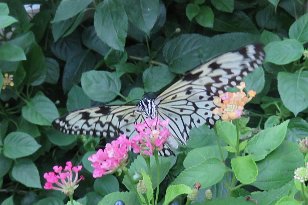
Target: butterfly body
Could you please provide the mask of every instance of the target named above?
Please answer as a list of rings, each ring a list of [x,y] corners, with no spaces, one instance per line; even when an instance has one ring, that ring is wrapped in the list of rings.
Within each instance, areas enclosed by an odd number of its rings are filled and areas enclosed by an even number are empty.
[[[63,132],[69,134],[81,134],[112,138],[116,137],[123,133],[129,136],[133,135],[135,131],[134,124],[143,121],[145,117],[153,118],[158,117],[163,120],[170,119],[169,125],[172,136],[168,142],[168,147],[176,148],[180,145],[186,144],[189,137],[188,133],[193,127],[197,127],[206,124],[211,127],[220,118],[212,112],[215,107],[213,100],[213,96],[218,96],[220,92],[225,92],[228,87],[233,87],[241,82],[246,75],[262,64],[264,57],[264,52],[261,45],[253,44],[244,47],[238,50],[226,53],[188,72],[181,78],[161,93],[156,97],[149,96],[147,95],[140,100],[137,105],[113,106],[103,106],[79,110],[75,111],[55,120],[53,126]]]

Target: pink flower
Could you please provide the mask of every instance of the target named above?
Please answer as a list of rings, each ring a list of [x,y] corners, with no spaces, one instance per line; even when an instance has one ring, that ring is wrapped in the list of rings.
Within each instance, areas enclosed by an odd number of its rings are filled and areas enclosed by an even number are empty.
[[[79,186],[78,183],[85,178],[82,176],[78,177],[78,172],[82,169],[81,165],[77,166],[73,166],[71,162],[67,161],[64,170],[62,166],[54,166],[53,168],[54,172],[48,172],[44,173],[44,177],[46,180],[46,182],[44,186],[44,189],[48,190],[52,189],[61,191],[68,196],[73,195],[75,189]]]
[[[131,140],[131,145],[133,149],[134,153],[141,153],[142,155],[146,155],[151,156],[155,150],[158,151],[162,150],[165,143],[170,135],[170,133],[168,129],[168,125],[169,121],[168,120],[164,120],[162,121],[157,118],[153,119],[148,118],[144,120],[146,121],[145,122],[136,124],[135,127],[138,133],[138,134],[134,136]]]
[[[121,167],[126,165],[127,160],[128,156],[128,152],[130,149],[130,142],[126,137],[125,135],[121,135],[120,137],[110,143],[107,143],[104,150],[100,149],[94,154],[89,157],[88,160],[92,162],[91,166],[94,168],[93,175],[94,178],[102,177],[104,175],[112,173],[121,168]]]

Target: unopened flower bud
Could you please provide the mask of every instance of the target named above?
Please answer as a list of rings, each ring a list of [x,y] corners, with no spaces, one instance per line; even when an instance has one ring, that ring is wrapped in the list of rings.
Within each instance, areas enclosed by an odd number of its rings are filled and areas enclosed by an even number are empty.
[[[306,137],[304,138],[299,141],[299,148],[301,152],[305,154],[306,153],[308,153],[308,137]]]
[[[187,195],[187,199],[191,201],[195,201],[197,199],[198,191],[197,189],[192,189],[192,192],[191,193]]]
[[[181,29],[180,28],[176,28],[175,31],[175,33],[180,33],[181,31]]]
[[[141,194],[145,194],[147,191],[146,185],[145,184],[143,180],[139,180],[138,184],[137,185],[137,192]]]
[[[213,196],[212,193],[211,189],[206,189],[205,192],[205,197],[207,200],[211,200]]]

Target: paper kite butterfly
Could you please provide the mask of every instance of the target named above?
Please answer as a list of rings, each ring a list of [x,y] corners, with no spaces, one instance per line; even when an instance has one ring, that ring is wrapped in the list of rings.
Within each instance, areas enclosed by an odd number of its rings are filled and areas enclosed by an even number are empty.
[[[75,111],[53,121],[53,126],[62,132],[68,134],[80,134],[111,138],[117,137],[121,133],[131,136],[135,132],[134,123],[142,121],[146,117],[153,118],[158,117],[161,119],[170,119],[169,127],[172,134],[162,155],[171,155],[170,148],[174,149],[180,145],[184,145],[189,138],[188,134],[191,129],[205,124],[212,126],[220,117],[211,113],[215,107],[213,103],[213,96],[218,96],[220,92],[225,92],[227,87],[232,87],[240,83],[246,75],[262,64],[265,55],[261,45],[257,44],[251,44],[234,51],[226,53],[211,60],[207,63],[200,66],[188,72],[181,78],[165,90],[155,98],[147,96],[144,96],[137,105],[103,106],[88,108]]]

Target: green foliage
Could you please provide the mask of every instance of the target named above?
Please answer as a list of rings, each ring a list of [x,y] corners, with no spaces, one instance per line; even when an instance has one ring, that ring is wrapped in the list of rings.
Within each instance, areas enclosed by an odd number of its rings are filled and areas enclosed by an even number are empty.
[[[0,184],[1,191],[0,203],[4,205],[19,204],[72,204],[63,194],[44,190],[44,173],[52,170],[54,165],[64,165],[66,161],[84,165],[81,174],[85,177],[74,194],[74,204],[89,204],[113,205],[120,199],[127,205],[140,203],[154,204],[157,196],[159,204],[177,203],[182,205],[195,194],[196,200],[191,204],[230,204],[241,205],[257,203],[263,205],[304,204],[307,188],[302,190],[300,182],[294,179],[294,169],[305,166],[308,156],[300,151],[296,142],[308,136],[307,110],[308,56],[307,50],[308,36],[308,15],[306,10],[307,0],[290,1],[286,0],[249,1],[237,0],[176,0],[166,1],[150,0],[75,0],[37,1],[5,0],[0,3]],[[186,72],[219,55],[251,43],[263,43],[266,56],[263,66],[244,78],[246,91],[253,90],[258,94],[244,110],[246,117],[230,122],[218,121],[213,129],[205,125],[191,129],[187,143],[175,151],[177,157],[159,158],[159,166],[154,157],[146,158],[130,154],[125,170],[96,179],[91,176],[93,170],[88,157],[111,140],[84,136],[66,135],[52,128],[50,123],[61,114],[99,104],[134,104],[146,93],[160,93]],[[23,4],[32,2],[41,3],[40,12],[34,15],[26,11]],[[147,191],[143,194],[137,193],[135,189],[139,180],[143,180]],[[204,195],[205,189],[211,189],[213,200],[206,199]],[[199,191],[194,186],[201,183]],[[8,76],[13,76],[11,85]],[[129,179],[137,175],[136,181]]]

